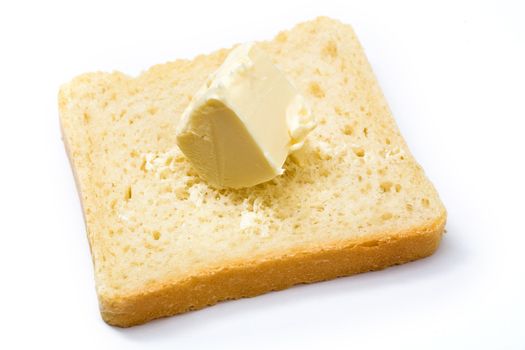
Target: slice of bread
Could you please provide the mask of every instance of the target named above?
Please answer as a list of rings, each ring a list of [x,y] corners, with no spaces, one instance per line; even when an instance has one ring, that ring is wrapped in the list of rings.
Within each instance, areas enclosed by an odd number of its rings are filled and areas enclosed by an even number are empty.
[[[351,27],[327,18],[318,18],[277,35],[273,41],[257,43],[308,100],[318,123],[301,150],[288,158],[283,175],[255,187],[237,190],[215,190],[201,180],[176,145],[176,129],[179,118],[194,93],[222,62],[229,51],[225,49],[209,54],[155,66],[134,79],[120,73],[91,73],[79,76],[61,88],[59,96],[60,116],[64,139],[79,188],[94,265],[96,283],[102,316],[110,325],[131,326],[157,318],[204,307],[222,300],[252,296],[302,283],[308,283],[378,269],[428,256],[439,246],[447,215],[436,191],[412,156],[395,123],[361,47]]]

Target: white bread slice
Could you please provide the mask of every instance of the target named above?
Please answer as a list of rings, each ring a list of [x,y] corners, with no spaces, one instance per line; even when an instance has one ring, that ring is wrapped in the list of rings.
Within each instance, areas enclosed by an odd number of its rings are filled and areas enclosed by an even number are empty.
[[[329,18],[318,18],[281,33],[272,41],[258,44],[310,102],[318,124],[301,150],[287,159],[284,175],[252,188],[236,190],[215,190],[200,179],[177,147],[175,133],[178,120],[193,94],[222,62],[229,51],[224,49],[211,54],[155,66],[134,79],[120,73],[91,73],[80,76],[62,87],[59,94],[60,119],[65,143],[75,173],[83,208],[94,265],[96,283],[102,317],[110,324],[124,327],[210,305],[222,300],[251,296],[301,283],[308,283],[378,269],[428,256],[439,246],[447,215],[436,191],[410,153],[395,123],[361,47],[351,27]]]

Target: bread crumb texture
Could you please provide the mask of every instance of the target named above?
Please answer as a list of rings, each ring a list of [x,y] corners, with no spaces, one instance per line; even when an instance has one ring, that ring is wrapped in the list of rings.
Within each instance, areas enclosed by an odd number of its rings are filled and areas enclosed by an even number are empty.
[[[210,276],[231,267],[256,266],[310,252],[328,251],[357,242],[375,242],[433,227],[439,241],[446,213],[436,191],[410,153],[396,125],[356,36],[350,26],[322,17],[278,34],[274,41],[257,43],[309,101],[318,124],[302,148],[287,159],[283,175],[251,188],[235,190],[215,190],[202,181],[176,145],[176,129],[179,118],[195,92],[223,61],[229,51],[225,49],[190,60],[181,60],[154,66],[134,79],[121,73],[91,73],[82,75],[62,87],[59,96],[61,125],[81,197],[94,264],[97,289],[106,320],[118,325],[129,325],[197,307],[198,302],[169,309],[177,300],[159,302],[160,308],[126,322],[125,313],[139,313],[148,293],[158,293],[204,275]],[[224,296],[208,296],[199,307],[224,299],[259,293],[244,293],[240,290]],[[290,276],[292,283],[308,282],[294,277]],[[120,313],[122,318],[109,319]]]

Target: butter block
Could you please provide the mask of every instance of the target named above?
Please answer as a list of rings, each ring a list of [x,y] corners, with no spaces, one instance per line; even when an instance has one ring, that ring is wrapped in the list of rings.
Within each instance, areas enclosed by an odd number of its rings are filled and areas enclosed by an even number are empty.
[[[305,100],[285,76],[253,42],[235,47],[224,62],[197,93],[184,112],[177,130],[177,142],[180,148],[200,175],[212,186],[220,188],[240,188],[253,186],[267,181],[283,173],[283,165],[288,155],[302,146],[306,136],[316,126],[311,112]]]

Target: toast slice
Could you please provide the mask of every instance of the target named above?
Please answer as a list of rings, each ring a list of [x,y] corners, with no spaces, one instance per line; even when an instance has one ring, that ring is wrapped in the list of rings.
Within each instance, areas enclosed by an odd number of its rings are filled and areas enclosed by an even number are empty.
[[[155,66],[134,79],[119,72],[83,74],[62,87],[59,94],[60,118],[64,141],[75,175],[81,199],[94,266],[96,285],[102,317],[109,324],[125,327],[140,324],[153,319],[204,307],[222,300],[253,296],[273,290],[378,269],[428,256],[437,249],[444,229],[446,213],[436,191],[412,156],[396,125],[362,49],[351,27],[325,17],[297,25],[294,29],[280,33],[271,41],[257,43],[308,100],[318,124],[301,150],[289,157],[285,164],[285,173],[270,181],[251,188],[235,190],[215,190],[201,180],[176,145],[176,127],[181,114],[196,91],[222,62],[230,50],[224,49],[189,60],[180,60]]]

